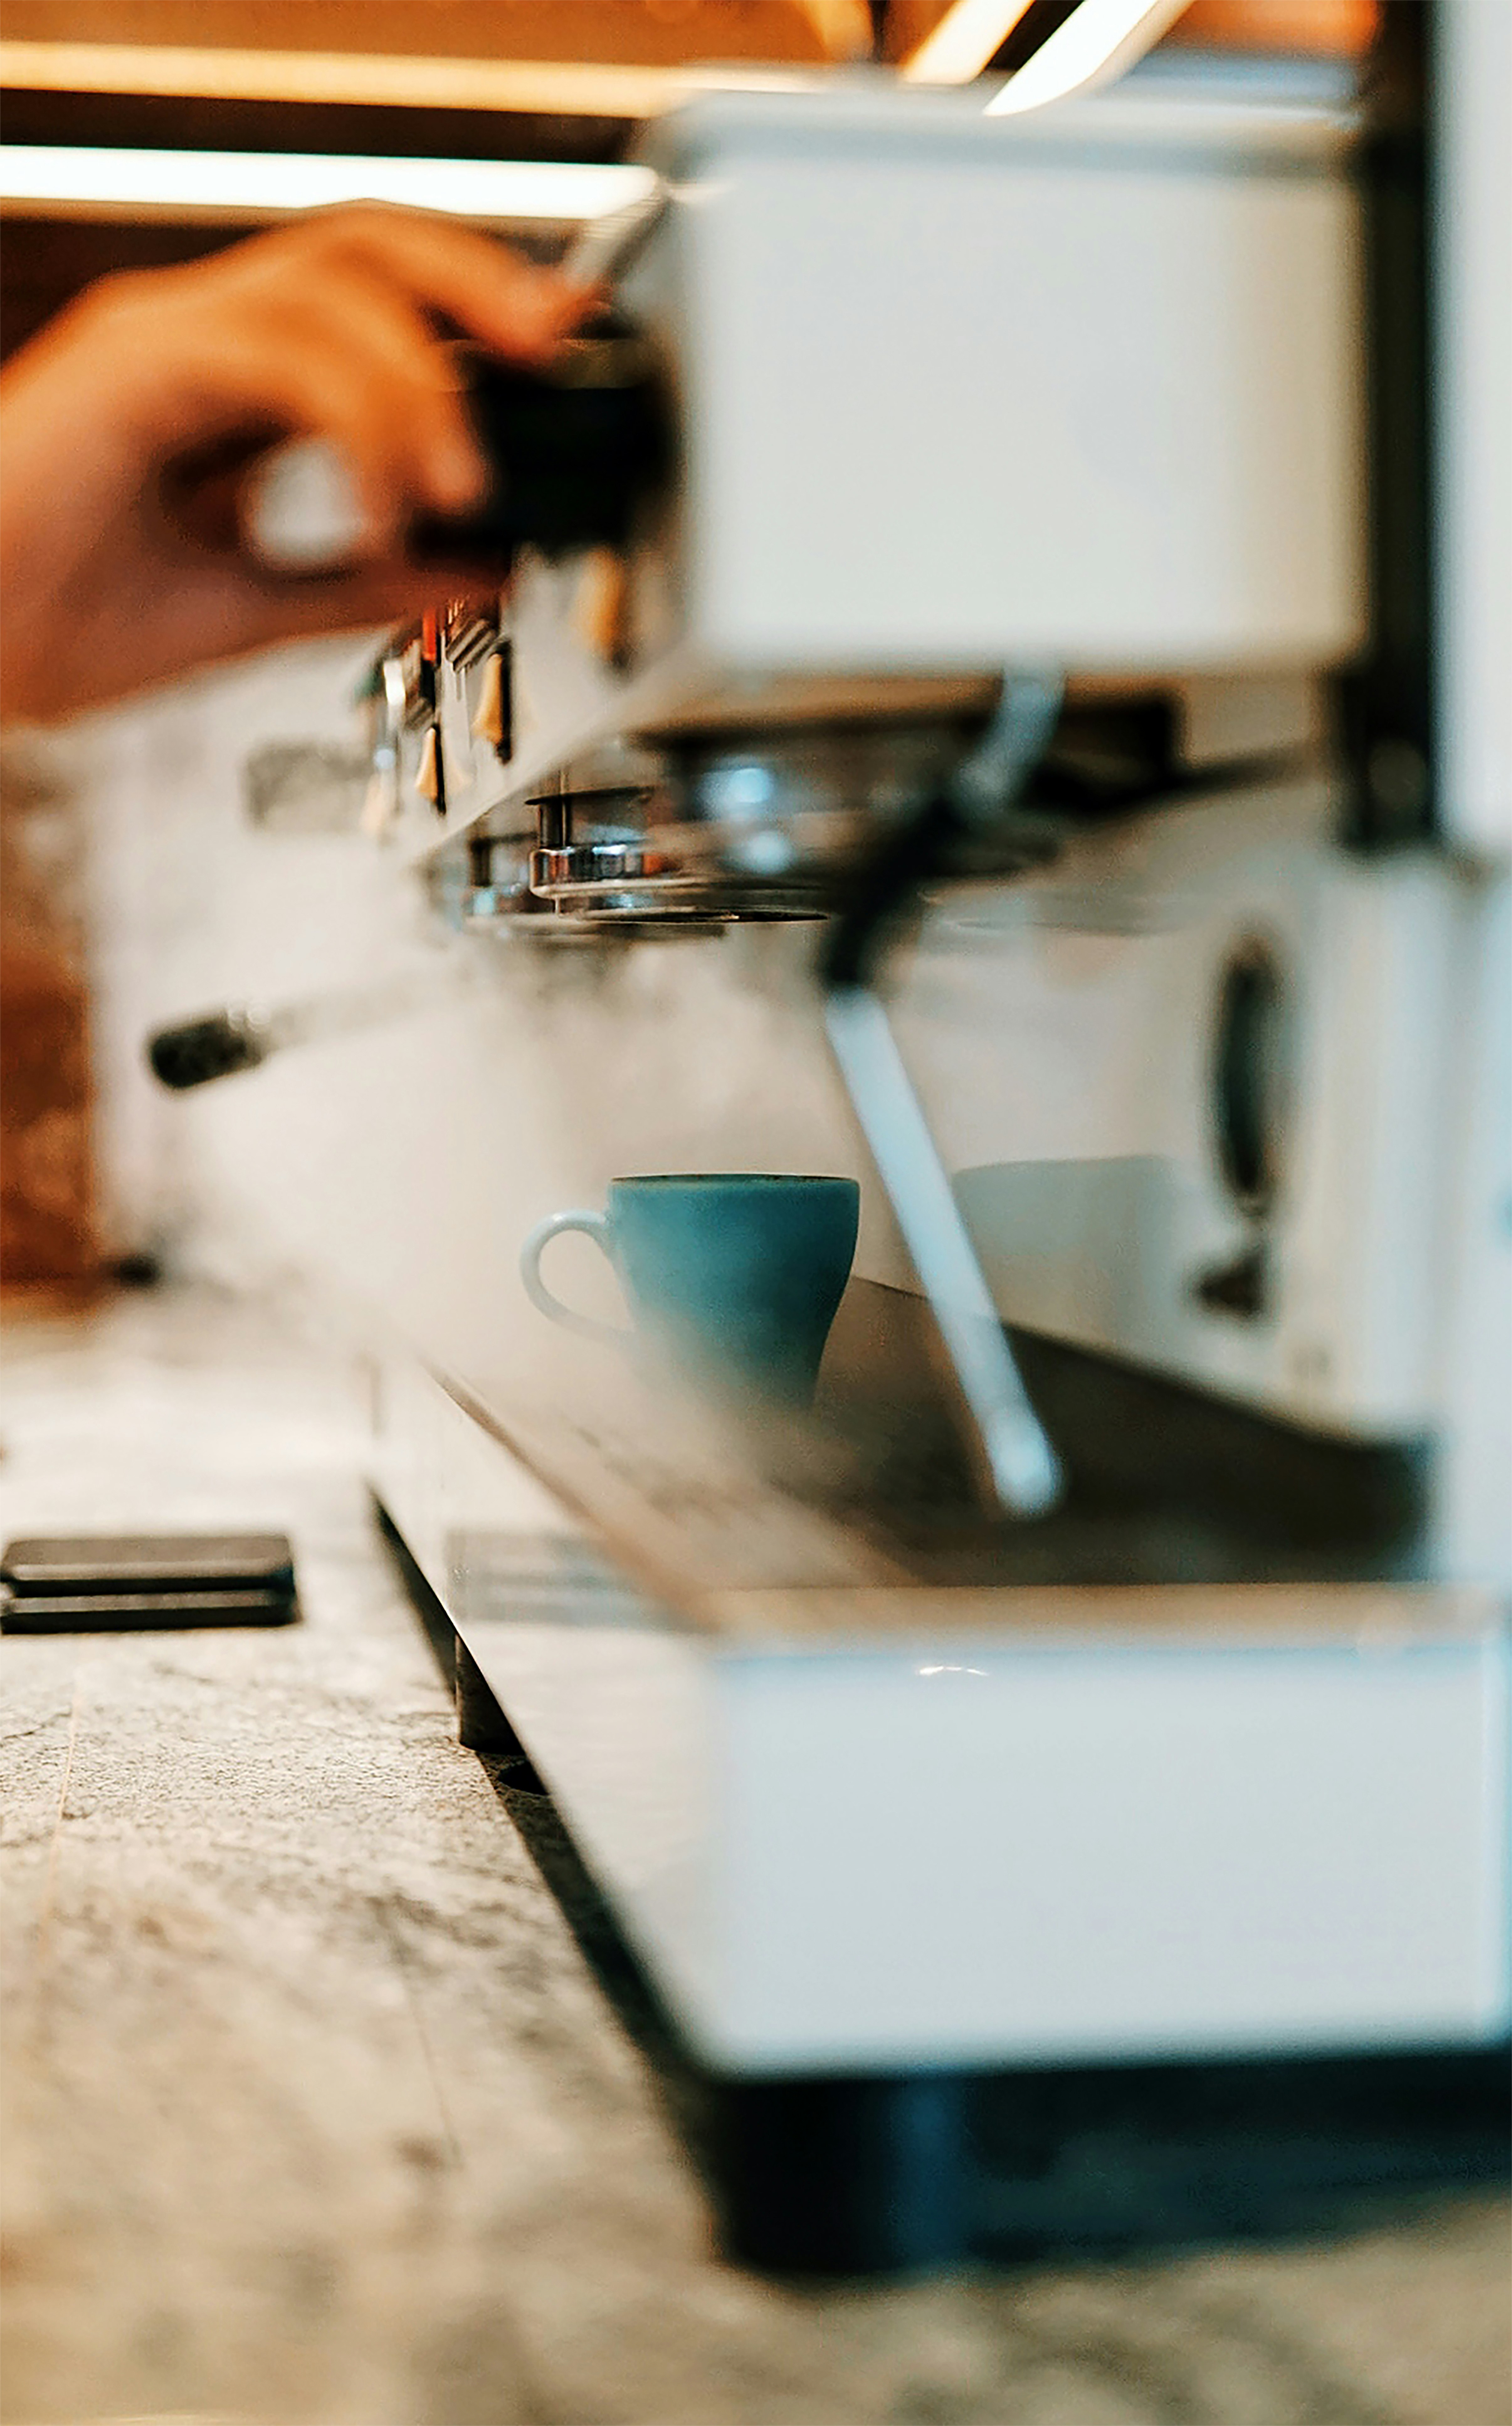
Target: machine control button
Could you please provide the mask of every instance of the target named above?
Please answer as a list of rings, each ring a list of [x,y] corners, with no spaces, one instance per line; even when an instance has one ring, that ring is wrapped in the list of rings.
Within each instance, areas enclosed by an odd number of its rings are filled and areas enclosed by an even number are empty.
[[[1256,1241],[1227,1262],[1201,1271],[1194,1281],[1192,1292],[1197,1302],[1210,1312],[1253,1322],[1264,1317],[1270,1306],[1270,1259],[1264,1241]]]
[[[427,729],[422,742],[418,767],[415,781],[415,791],[442,817],[446,816],[445,781],[438,727],[433,722]]]
[[[1211,1067],[1211,1114],[1217,1160],[1228,1193],[1246,1212],[1261,1216],[1271,1207],[1281,1179],[1290,1089],[1290,1026],[1283,972],[1274,947],[1260,936],[1248,935],[1233,946],[1219,981]]]
[[[491,743],[500,759],[507,762],[513,754],[513,702],[512,650],[510,640],[501,640],[484,664],[480,677],[479,695],[470,728],[474,737]]]

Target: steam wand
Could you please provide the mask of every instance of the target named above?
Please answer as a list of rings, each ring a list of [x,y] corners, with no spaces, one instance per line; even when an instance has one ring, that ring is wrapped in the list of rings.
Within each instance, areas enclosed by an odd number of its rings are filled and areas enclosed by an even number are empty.
[[[398,1019],[447,998],[457,983],[454,973],[440,980],[427,974],[293,1001],[266,1011],[231,1005],[154,1032],[146,1042],[147,1060],[157,1081],[171,1092],[184,1092],[254,1069],[285,1047],[338,1038],[386,1021]]]
[[[1059,676],[1021,671],[1007,675],[998,710],[976,750],[902,827],[893,829],[862,871],[856,891],[828,934],[820,967],[826,1029],[835,1059],[934,1316],[969,1420],[969,1437],[990,1500],[1016,1517],[1037,1516],[1056,1503],[1063,1485],[1062,1468],[1024,1385],[935,1141],[899,1050],[879,989],[881,963],[900,917],[925,882],[947,869],[963,846],[1002,827],[1053,732],[1063,695]]]

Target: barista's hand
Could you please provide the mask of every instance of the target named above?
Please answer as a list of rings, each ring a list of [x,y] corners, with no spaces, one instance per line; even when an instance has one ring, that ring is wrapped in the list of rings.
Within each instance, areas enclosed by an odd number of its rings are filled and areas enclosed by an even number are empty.
[[[110,278],[89,290],[19,353],[0,381],[0,707],[6,719],[46,720],[120,698],[150,683],[297,636],[397,621],[435,603],[436,582],[404,560],[401,535],[412,509],[463,509],[478,496],[485,477],[437,327],[449,324],[498,354],[525,364],[548,360],[593,299],[466,227],[373,205],[319,215],[188,267]],[[329,438],[350,461],[368,525],[360,560],[337,576],[280,580],[239,551],[228,474],[261,447],[294,433]]]

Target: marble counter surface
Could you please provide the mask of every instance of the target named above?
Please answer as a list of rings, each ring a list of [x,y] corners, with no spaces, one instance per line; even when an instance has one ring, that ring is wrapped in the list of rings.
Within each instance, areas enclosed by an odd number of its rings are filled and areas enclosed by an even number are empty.
[[[85,2426],[86,2420],[279,2421],[279,2426],[1507,2426],[1507,2209],[1495,2199],[1454,2201],[1408,2227],[1306,2246],[873,2287],[792,2289],[735,2272],[714,2257],[698,2185],[665,2120],[654,2078],[604,2002],[482,1764],[457,1747],[448,1697],[370,1516],[359,1475],[362,1409],[350,1366],[255,1305],[152,1296],[122,1299],[90,1318],[7,1326],[0,1501],[4,1531],[271,1526],[294,1536],[305,1620],[286,1631],[6,1638],[3,1912],[5,1971],[5,2417],[11,2426]]]

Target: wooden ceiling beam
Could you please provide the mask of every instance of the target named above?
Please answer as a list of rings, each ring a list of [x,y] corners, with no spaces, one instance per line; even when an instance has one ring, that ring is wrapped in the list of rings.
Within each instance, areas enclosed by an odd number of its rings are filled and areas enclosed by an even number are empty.
[[[0,86],[8,91],[309,106],[410,108],[548,117],[584,117],[634,121],[652,115],[694,90],[715,87],[783,89],[805,82],[802,73],[751,63],[695,68],[474,58],[22,41],[0,40]]]
[[[868,0],[5,0],[6,39],[41,47],[221,51],[257,55],[384,57],[421,65],[461,61],[467,66],[526,62],[658,67],[731,60],[819,64],[868,55],[872,36]]]

